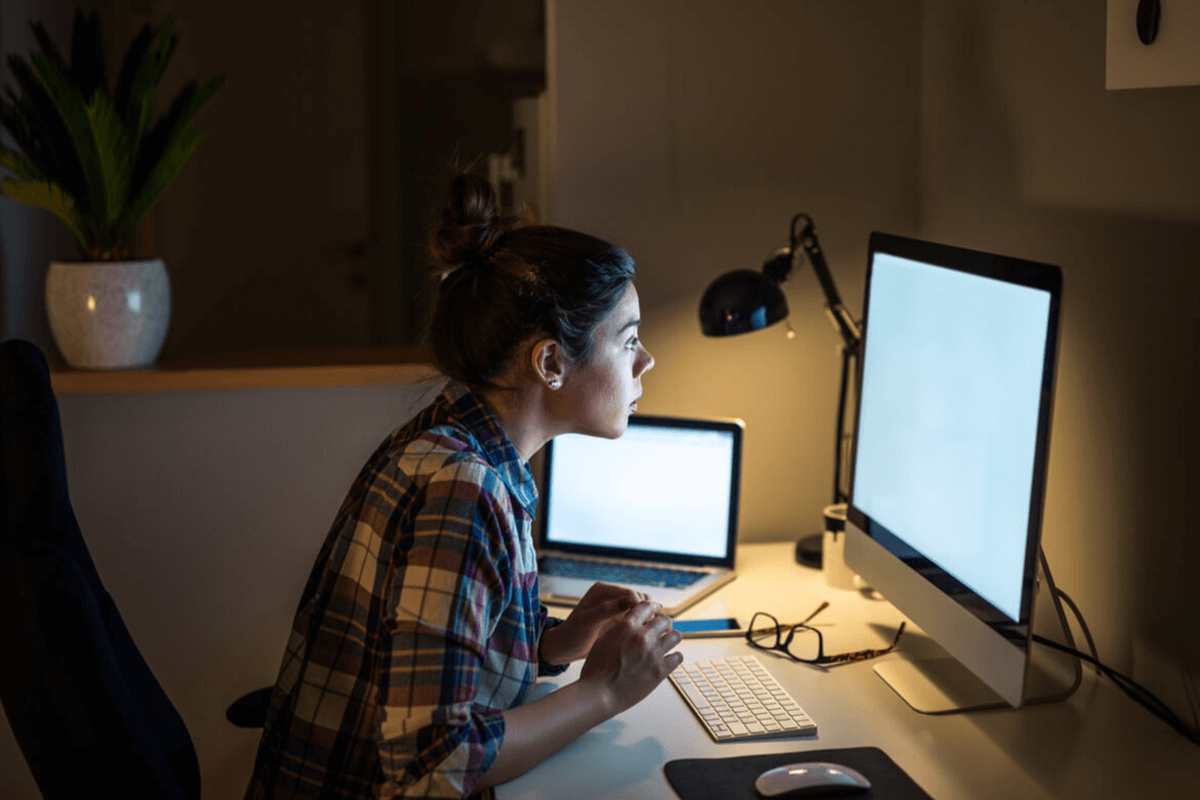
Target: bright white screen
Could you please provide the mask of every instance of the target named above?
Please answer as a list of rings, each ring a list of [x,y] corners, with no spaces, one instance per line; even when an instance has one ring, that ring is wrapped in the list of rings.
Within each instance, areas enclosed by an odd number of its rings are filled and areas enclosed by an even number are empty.
[[[734,437],[728,432],[635,426],[631,424],[621,438],[613,440],[574,434],[561,435],[554,440],[549,492],[546,541],[708,556],[722,559],[727,549]]]
[[[854,480],[854,505],[1014,620],[1019,618],[1028,529],[1038,415],[1050,303],[1050,293],[877,252],[869,291],[866,348]]]

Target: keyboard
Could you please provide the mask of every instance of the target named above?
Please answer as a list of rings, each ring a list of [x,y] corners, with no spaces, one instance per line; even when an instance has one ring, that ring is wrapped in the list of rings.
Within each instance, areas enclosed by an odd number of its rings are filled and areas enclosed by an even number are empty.
[[[669,678],[715,741],[726,741],[817,735],[817,725],[752,654],[740,657],[684,662],[670,674]]]
[[[539,563],[539,572],[567,578],[580,578],[592,581],[603,581],[611,583],[676,588],[686,588],[707,575],[705,571],[657,567],[554,556],[543,556]]]

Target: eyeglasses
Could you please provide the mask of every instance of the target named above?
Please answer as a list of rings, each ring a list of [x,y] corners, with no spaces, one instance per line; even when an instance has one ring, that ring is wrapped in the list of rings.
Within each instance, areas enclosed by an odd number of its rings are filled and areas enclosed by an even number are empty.
[[[755,613],[746,634],[746,640],[751,646],[761,649],[782,651],[794,660],[814,664],[828,664],[860,661],[886,654],[896,647],[905,628],[906,623],[902,621],[891,644],[887,648],[863,650],[833,655],[824,655],[823,636],[820,630],[806,624],[830,604],[826,600],[816,610],[800,623],[792,625],[780,625],[777,619],[771,615],[763,612]]]

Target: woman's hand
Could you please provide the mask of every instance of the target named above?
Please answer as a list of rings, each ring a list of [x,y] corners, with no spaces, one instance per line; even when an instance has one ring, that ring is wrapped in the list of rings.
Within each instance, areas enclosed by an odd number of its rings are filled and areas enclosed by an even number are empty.
[[[566,619],[559,625],[544,631],[540,645],[542,659],[550,664],[563,664],[586,657],[600,634],[623,614],[637,604],[648,600],[648,596],[640,592],[606,583],[598,582],[592,585]]]
[[[669,617],[659,613],[660,606],[643,600],[602,627],[606,628],[590,648],[579,679],[537,699],[503,711],[505,730],[499,753],[491,767],[476,786],[477,790],[510,780],[541,762],[551,754],[597,725],[635,704],[652,691],[682,660],[681,654],[668,652],[678,644],[681,638],[678,632],[672,630]],[[602,584],[589,601],[581,606],[577,613],[588,617],[588,608],[607,608],[606,603],[620,604],[622,590]]]
[[[639,603],[606,630],[594,644],[582,668],[580,682],[597,689],[611,714],[620,713],[643,699],[683,661],[682,653],[671,652],[682,639],[681,634],[673,629],[670,618],[660,612],[660,606],[645,601]]]

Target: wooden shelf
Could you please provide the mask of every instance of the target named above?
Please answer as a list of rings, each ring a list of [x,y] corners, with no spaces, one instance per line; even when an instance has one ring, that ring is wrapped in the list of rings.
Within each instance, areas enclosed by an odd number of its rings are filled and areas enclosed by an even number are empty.
[[[55,394],[63,394],[264,388],[383,385],[411,383],[438,377],[430,363],[427,350],[419,348],[367,348],[363,349],[241,353],[164,362],[143,370],[76,370],[65,367],[52,369],[51,379]]]

